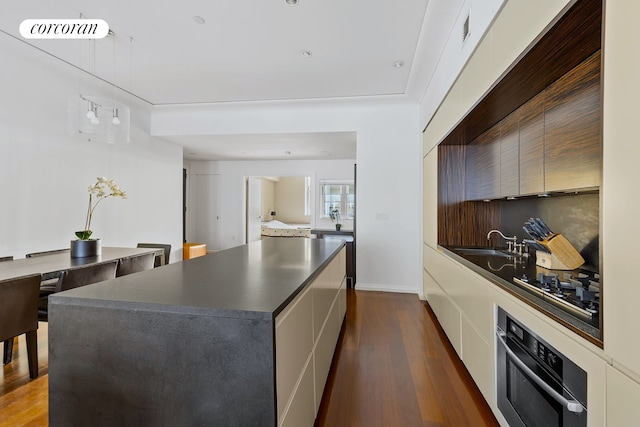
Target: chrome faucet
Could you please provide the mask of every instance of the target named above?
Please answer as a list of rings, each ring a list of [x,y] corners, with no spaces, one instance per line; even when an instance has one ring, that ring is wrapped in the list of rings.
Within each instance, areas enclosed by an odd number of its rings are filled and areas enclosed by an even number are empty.
[[[509,237],[505,236],[502,232],[496,229],[492,229],[494,230],[489,231],[487,235],[487,240],[491,240],[490,239],[492,233],[497,233],[504,238],[507,243],[508,250],[511,252],[514,250],[514,245],[517,241],[517,236]]]

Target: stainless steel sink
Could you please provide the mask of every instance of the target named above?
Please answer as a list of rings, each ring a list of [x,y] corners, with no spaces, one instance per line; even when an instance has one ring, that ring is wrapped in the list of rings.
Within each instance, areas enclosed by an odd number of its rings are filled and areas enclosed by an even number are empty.
[[[492,256],[501,257],[516,257],[520,255],[503,250],[496,249],[490,248],[453,248],[453,251],[462,255]]]

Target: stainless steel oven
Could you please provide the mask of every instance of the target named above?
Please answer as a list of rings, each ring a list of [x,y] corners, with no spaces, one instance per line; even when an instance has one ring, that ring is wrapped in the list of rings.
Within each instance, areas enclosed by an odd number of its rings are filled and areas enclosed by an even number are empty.
[[[498,306],[498,315],[496,331],[496,343],[497,401],[498,407],[511,427],[587,427],[587,373]]]

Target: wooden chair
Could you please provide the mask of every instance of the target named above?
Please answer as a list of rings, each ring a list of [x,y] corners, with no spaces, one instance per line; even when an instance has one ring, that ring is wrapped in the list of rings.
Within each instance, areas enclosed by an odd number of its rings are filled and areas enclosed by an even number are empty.
[[[118,259],[110,261],[86,265],[75,267],[62,271],[56,287],[56,292],[64,291],[115,278]],[[38,319],[41,321],[48,321],[48,299],[49,295],[39,297],[38,310]]]
[[[154,268],[154,264],[155,256],[152,252],[147,254],[130,256],[128,257],[122,258],[119,260],[116,272],[116,277],[120,277],[129,274],[135,273],[137,272]]]
[[[138,243],[137,246],[139,248],[163,248],[165,257],[164,258],[164,265],[169,264],[169,260],[171,251],[171,244],[149,243]],[[154,267],[158,267],[162,265],[161,261],[159,256],[155,258]]]
[[[3,364],[11,363],[14,341],[14,337],[25,334],[26,338],[29,369],[30,378],[36,378],[38,373],[37,331],[38,327],[38,303],[39,289],[41,278],[40,273],[17,278],[0,281],[0,341],[4,342]]]

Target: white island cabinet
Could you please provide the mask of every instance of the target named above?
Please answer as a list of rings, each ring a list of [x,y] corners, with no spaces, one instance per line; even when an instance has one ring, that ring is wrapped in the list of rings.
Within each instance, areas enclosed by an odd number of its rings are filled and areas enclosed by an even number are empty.
[[[346,312],[346,251],[344,247],[331,262],[276,318],[276,374],[278,417],[278,426],[312,426],[318,410],[331,364],[336,344]]]

